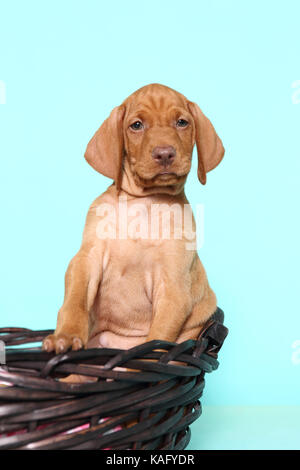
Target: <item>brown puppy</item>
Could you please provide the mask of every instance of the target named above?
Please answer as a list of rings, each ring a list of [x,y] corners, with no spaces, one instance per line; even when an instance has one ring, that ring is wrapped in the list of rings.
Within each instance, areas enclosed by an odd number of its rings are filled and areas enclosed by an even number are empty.
[[[124,101],[122,105],[114,109],[88,144],[85,157],[90,165],[100,173],[115,180],[113,184],[93,202],[88,212],[81,248],[71,261],[65,276],[65,300],[58,314],[56,332],[44,339],[43,348],[48,351],[63,352],[70,348],[77,349],[84,347],[105,347],[126,349],[153,339],[181,342],[187,339],[196,339],[203,325],[216,310],[216,298],[208,283],[205,271],[198,256],[195,244],[191,243],[195,229],[195,223],[183,188],[191,166],[193,146],[196,142],[198,157],[198,176],[201,183],[205,185],[207,173],[218,165],[224,154],[224,148],[211,123],[196,104],[188,101],[183,95],[163,85],[153,84],[141,88]],[[184,223],[190,215],[192,221],[188,228]]]

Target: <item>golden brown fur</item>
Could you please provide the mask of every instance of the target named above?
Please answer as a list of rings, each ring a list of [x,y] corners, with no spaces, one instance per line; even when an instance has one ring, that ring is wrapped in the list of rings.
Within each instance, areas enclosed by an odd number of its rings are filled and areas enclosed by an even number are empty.
[[[44,339],[43,348],[49,351],[63,352],[69,348],[77,349],[88,346],[127,348],[155,339],[181,342],[187,339],[197,337],[202,326],[216,309],[216,298],[208,283],[205,272],[195,249],[187,250],[188,234],[179,239],[175,237],[174,215],[171,216],[172,227],[170,240],[160,235],[154,239],[150,237],[117,239],[113,238],[99,239],[97,232],[103,214],[99,216],[98,207],[106,203],[115,209],[117,217],[120,210],[120,201],[126,201],[128,214],[136,203],[142,204],[146,211],[141,217],[142,223],[148,224],[148,215],[156,203],[161,205],[160,221],[165,211],[175,204],[182,208],[188,204],[184,191],[184,184],[190,170],[193,146],[197,144],[199,180],[205,185],[207,172],[213,169],[222,159],[224,152],[223,146],[212,125],[196,104],[188,101],[183,95],[163,85],[153,84],[142,88],[134,93],[115,109],[89,142],[85,156],[87,160],[96,170],[116,181],[92,203],[88,213],[81,248],[69,264],[65,280],[65,300],[59,312],[55,334]],[[176,151],[175,159],[162,163],[154,158],[156,147],[160,158],[160,149],[169,147]],[[143,129],[134,129],[130,126],[137,122],[142,123]],[[114,228],[118,234],[120,222],[116,216]],[[187,122],[186,126],[179,125],[181,119]]]

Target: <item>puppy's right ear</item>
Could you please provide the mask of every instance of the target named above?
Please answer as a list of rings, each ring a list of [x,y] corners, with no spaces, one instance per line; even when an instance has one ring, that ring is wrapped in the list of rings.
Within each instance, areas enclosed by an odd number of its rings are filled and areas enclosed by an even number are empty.
[[[84,156],[88,163],[97,171],[103,175],[109,177],[115,181],[117,189],[120,188],[122,172],[122,165],[124,150],[123,127],[123,119],[125,112],[125,107],[122,105],[113,109],[110,115],[96,132],[88,144]]]

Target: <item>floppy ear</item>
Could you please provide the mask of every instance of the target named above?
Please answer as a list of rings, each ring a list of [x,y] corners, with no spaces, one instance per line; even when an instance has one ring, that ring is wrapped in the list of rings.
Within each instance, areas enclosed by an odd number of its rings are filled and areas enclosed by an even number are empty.
[[[122,163],[124,150],[123,131],[123,119],[125,111],[125,107],[122,105],[113,109],[110,115],[96,132],[88,144],[84,156],[87,161],[95,170],[104,175],[115,180],[117,188],[118,190],[120,186],[122,173]]]
[[[195,126],[195,139],[198,156],[198,177],[200,182],[204,185],[206,182],[206,173],[214,169],[222,160],[225,151],[221,140],[218,136],[211,122],[203,113],[197,104],[192,102],[188,102],[188,108],[193,117]]]

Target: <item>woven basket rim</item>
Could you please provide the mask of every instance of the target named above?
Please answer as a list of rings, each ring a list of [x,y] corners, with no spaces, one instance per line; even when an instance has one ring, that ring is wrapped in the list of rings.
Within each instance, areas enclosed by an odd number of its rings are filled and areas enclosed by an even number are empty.
[[[155,340],[135,347],[128,350],[97,348],[69,352],[57,355],[43,351],[39,348],[23,347],[29,343],[40,342],[51,330],[30,330],[26,328],[0,328],[0,339],[6,343],[6,364],[0,365],[0,381],[10,385],[0,388],[0,449],[21,448],[32,449],[89,449],[93,448],[172,449],[185,449],[190,439],[189,425],[202,414],[199,399],[203,392],[205,374],[216,370],[218,366],[218,353],[228,332],[227,328],[223,325],[224,317],[223,311],[219,308],[203,329],[197,340],[188,340],[180,344]],[[89,378],[90,382],[76,383],[66,383],[58,380],[70,374],[82,375]],[[127,425],[130,421],[135,422],[131,427]]]

